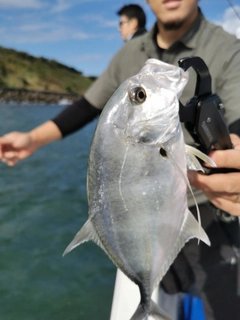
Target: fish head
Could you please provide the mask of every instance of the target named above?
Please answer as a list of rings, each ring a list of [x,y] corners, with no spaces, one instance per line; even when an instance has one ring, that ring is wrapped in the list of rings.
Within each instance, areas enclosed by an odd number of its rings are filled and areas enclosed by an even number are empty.
[[[178,100],[188,80],[188,72],[184,72],[181,68],[171,65],[155,59],[149,59],[139,73],[127,81],[127,103],[125,102],[125,106],[127,105],[127,109],[125,113],[126,118],[125,136],[132,141],[136,143],[140,143],[150,145],[160,145],[170,139],[175,133],[179,124],[179,102]]]

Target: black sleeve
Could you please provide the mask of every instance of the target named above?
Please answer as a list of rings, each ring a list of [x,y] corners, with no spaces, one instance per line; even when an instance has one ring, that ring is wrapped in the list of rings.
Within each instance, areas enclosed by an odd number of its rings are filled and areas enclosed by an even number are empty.
[[[58,127],[59,128],[61,132],[63,137],[74,132],[78,130],[91,121],[101,113],[101,110],[97,109],[93,106],[83,97],[81,99],[75,102],[69,106],[65,109],[53,119],[52,120]]]

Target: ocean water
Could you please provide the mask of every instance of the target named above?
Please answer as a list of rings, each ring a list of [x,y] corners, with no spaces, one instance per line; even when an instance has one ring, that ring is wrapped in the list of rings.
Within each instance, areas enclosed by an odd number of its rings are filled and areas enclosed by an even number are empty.
[[[62,253],[73,237],[87,219],[86,182],[86,172],[88,155],[91,141],[96,124],[94,121],[76,133],[62,140],[46,146],[27,159],[20,162],[14,167],[9,167],[0,162],[0,314],[0,320],[109,320],[116,269],[112,263],[101,249],[92,243],[85,243],[74,250],[63,258]],[[13,131],[27,131],[56,115],[63,108],[62,106],[18,105],[1,104],[0,109],[0,135]]]

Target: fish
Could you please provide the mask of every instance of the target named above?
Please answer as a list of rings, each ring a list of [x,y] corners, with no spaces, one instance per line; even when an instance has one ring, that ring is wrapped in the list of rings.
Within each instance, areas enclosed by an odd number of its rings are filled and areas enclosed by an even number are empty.
[[[82,243],[92,240],[101,247],[117,267],[131,280],[139,287],[141,300],[130,320],[141,320],[148,316],[152,316],[156,319],[171,319],[151,298],[153,292],[184,245],[190,238],[197,238],[210,246],[209,238],[198,222],[189,210],[187,204],[187,188],[191,188],[187,178],[187,166],[197,170],[202,167],[195,160],[196,155],[214,165],[208,157],[191,147],[186,147],[179,118],[179,99],[188,80],[188,73],[177,67],[155,59],[149,59],[138,73],[122,83],[114,93],[105,106],[99,118],[90,149],[87,174],[88,219],[65,250],[63,256]]]

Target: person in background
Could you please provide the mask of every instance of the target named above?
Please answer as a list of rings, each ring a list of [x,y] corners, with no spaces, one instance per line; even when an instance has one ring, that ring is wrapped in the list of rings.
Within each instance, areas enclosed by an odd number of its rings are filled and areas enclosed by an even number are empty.
[[[239,84],[240,80],[240,41],[233,36],[223,31],[221,27],[212,24],[205,19],[198,5],[199,0],[146,0],[156,17],[156,23],[150,31],[126,43],[116,54],[103,74],[97,79],[80,100],[69,106],[53,119],[46,122],[26,133],[16,132],[9,133],[0,138],[0,159],[11,166],[30,155],[42,146],[62,138],[80,129],[93,119],[97,117],[110,97],[122,82],[139,72],[148,58],[155,58],[174,65],[178,65],[178,60],[183,57],[190,56],[200,56],[206,63],[209,68],[212,79],[212,91],[220,96],[225,106],[225,117],[230,131],[234,149],[212,152],[211,156],[219,167],[240,169],[240,110],[239,106],[240,96]],[[163,289],[168,293],[189,292],[202,298],[204,305],[205,316],[207,320],[239,320],[240,310],[240,261],[239,222],[236,216],[240,216],[240,172],[235,172],[214,174],[206,176],[197,173],[189,172],[189,179],[192,185],[196,187],[195,194],[201,214],[202,225],[211,240],[211,248],[194,240],[189,241],[182,250],[161,282]],[[182,104],[194,95],[196,81],[196,74],[190,69],[190,79],[181,97]],[[188,197],[189,207],[192,212],[196,214],[192,197]],[[184,131],[185,142],[189,144],[193,143],[188,133]],[[225,219],[224,211],[231,214],[231,219]]]
[[[130,4],[122,7],[117,13],[118,14],[120,18],[119,25],[119,31],[121,34],[122,39],[126,42],[127,41],[145,33],[147,31],[145,27],[146,23],[146,16],[144,11],[139,5],[135,4]]]

